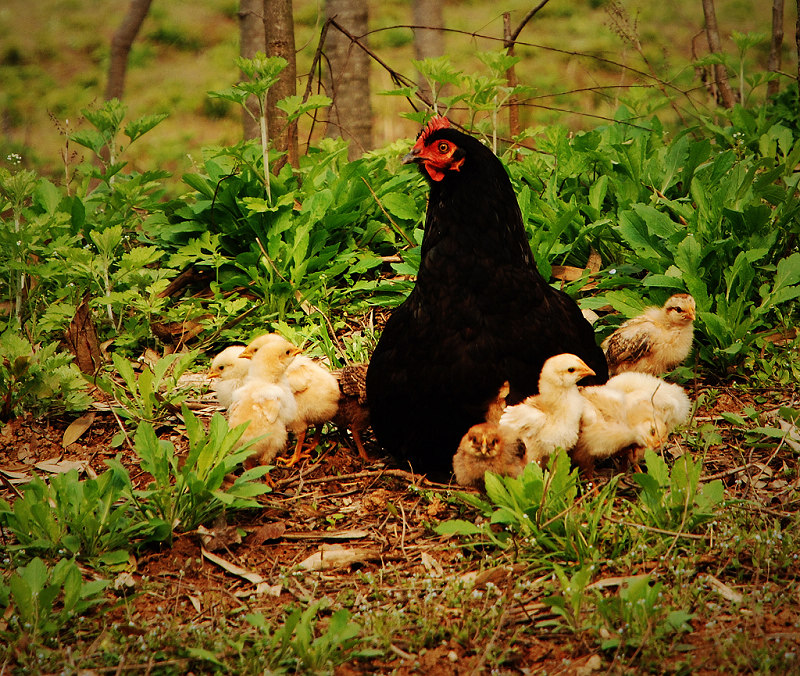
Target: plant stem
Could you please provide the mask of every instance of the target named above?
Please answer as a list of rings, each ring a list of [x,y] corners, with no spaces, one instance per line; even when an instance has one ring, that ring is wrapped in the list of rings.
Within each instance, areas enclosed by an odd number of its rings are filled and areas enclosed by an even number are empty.
[[[264,183],[268,201],[271,205],[271,198],[270,175],[268,155],[268,134],[266,114],[266,96],[264,96],[264,100],[260,102],[260,107],[259,124],[260,128],[264,173]]]

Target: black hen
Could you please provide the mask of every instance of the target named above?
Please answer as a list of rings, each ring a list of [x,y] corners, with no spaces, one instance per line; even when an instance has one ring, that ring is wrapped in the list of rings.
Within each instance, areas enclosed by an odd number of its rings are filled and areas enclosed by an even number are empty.
[[[568,295],[551,287],[537,270],[511,183],[500,160],[476,139],[451,128],[446,118],[436,117],[424,129],[404,162],[417,162],[431,186],[418,276],[414,290],[389,318],[369,364],[367,376],[367,394],[373,430],[380,444],[395,457],[409,461],[414,470],[442,476],[448,473],[460,439],[471,426],[483,421],[488,407],[505,381],[510,382],[509,405],[537,392],[539,375],[545,359],[568,351],[581,357],[597,374],[585,383],[604,383],[609,375],[605,358],[579,308]]]

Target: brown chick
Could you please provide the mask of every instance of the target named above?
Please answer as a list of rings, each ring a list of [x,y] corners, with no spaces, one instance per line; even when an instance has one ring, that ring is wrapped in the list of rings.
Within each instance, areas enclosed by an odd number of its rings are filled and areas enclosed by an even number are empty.
[[[539,394],[527,398],[521,403],[507,408],[500,419],[500,425],[512,429],[523,441],[527,450],[526,461],[542,464],[558,446],[568,451],[577,443],[582,413],[585,402],[578,389],[577,382],[585,377],[594,375],[594,371],[574,354],[564,353],[550,358],[544,363],[539,380]]]
[[[257,347],[249,344],[239,357],[253,361],[243,386],[233,392],[233,401],[229,409],[228,417],[231,428],[248,421],[248,426],[240,440],[240,444],[254,440],[253,455],[246,465],[251,466],[256,463],[267,464],[280,452],[285,449],[288,437],[287,427],[297,416],[297,406],[286,376],[286,369],[300,351],[276,333],[261,338]]]
[[[676,294],[669,298],[662,308],[651,307],[645,310],[642,314],[627,321],[603,341],[602,347],[606,355],[611,375],[625,371],[634,371],[652,374],[657,376],[670,371],[685,360],[691,350],[693,338],[693,324],[696,314],[696,303],[690,294]]]
[[[362,459],[367,461],[371,460],[365,450],[361,434],[369,425],[369,412],[366,395],[366,382],[367,364],[350,364],[334,372],[339,384],[340,396],[338,410],[333,422],[339,427],[345,427],[351,431],[354,442]]]
[[[509,381],[505,381],[501,387],[496,398],[491,401],[488,406],[485,418],[486,422],[498,424],[507,405],[506,402],[510,389],[510,385]]]
[[[212,381],[212,385],[219,403],[223,408],[229,408],[233,400],[233,392],[243,385],[251,364],[249,360],[240,358],[241,353],[245,350],[245,345],[233,345],[224,349],[212,360],[208,375]]]
[[[303,458],[310,457],[310,452],[318,445],[321,432],[321,425],[332,420],[338,411],[340,395],[339,384],[335,375],[319,363],[304,355],[300,355],[287,367],[287,377],[297,405],[298,415],[289,425],[289,430],[296,436],[296,444],[293,456],[284,462],[288,466],[293,466]],[[317,426],[314,442],[304,451],[303,446],[309,426]]]
[[[517,477],[522,473],[525,465],[525,445],[511,429],[487,422],[472,426],[464,436],[453,459],[453,468],[456,480],[460,485],[484,488],[484,475],[487,470],[502,475]]]

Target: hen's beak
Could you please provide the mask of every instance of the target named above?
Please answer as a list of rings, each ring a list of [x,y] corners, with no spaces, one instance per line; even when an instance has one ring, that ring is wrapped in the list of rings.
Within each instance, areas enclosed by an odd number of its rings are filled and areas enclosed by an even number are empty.
[[[420,150],[415,146],[411,151],[404,156],[401,161],[402,164],[406,164],[418,162],[422,161],[422,157],[420,155]]]

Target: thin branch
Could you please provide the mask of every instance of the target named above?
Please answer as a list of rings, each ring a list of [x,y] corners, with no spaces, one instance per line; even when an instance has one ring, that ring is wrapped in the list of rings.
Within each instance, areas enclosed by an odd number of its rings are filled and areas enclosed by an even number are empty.
[[[550,1],[548,0],[542,0],[539,4],[528,12],[515,30],[510,34],[510,42],[515,44],[519,35],[529,21]]]

